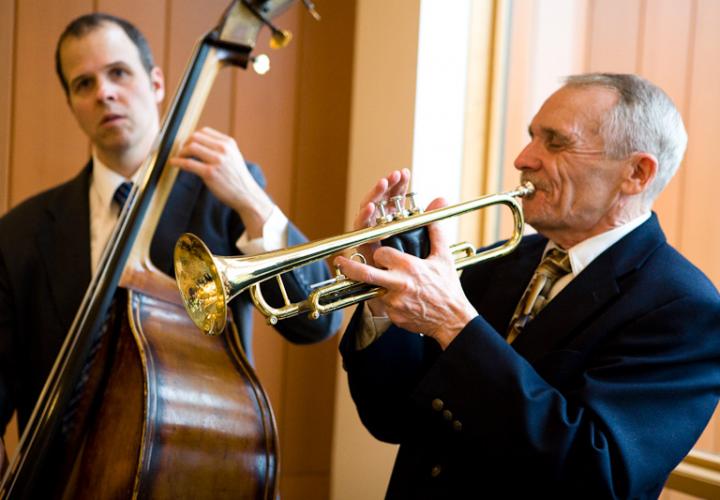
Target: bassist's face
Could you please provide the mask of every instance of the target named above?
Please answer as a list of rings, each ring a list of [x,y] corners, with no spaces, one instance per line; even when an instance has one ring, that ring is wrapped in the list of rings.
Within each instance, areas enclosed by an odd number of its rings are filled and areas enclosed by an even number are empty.
[[[60,53],[64,76],[69,85],[68,103],[80,126],[89,138],[100,155],[139,155],[143,157],[148,153],[159,128],[158,105],[164,96],[164,84],[161,71],[156,67],[149,73],[143,68],[138,50],[122,29],[110,22],[78,38],[70,37],[63,42]]]

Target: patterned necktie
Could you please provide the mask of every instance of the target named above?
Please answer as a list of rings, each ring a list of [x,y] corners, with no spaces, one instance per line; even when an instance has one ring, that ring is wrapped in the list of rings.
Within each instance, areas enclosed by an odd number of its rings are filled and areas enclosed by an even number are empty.
[[[122,210],[129,195],[133,185],[132,181],[126,181],[119,185],[113,195],[113,201],[119,205],[121,211]]]
[[[564,251],[558,248],[553,248],[545,256],[538,267],[516,308],[508,329],[507,342],[512,343],[525,327],[547,304],[550,291],[559,278],[571,272],[569,255]]]

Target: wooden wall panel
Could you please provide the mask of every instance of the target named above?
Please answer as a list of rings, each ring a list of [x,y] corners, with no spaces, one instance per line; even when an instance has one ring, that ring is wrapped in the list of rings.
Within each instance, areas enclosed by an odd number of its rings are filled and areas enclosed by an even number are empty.
[[[671,0],[654,0],[647,3],[645,8],[642,50],[637,72],[662,88],[670,97],[686,119],[687,115],[688,87],[688,72],[693,58],[690,31],[691,25],[694,21],[694,2],[678,2]],[[683,182],[685,169],[681,168],[665,189],[655,204],[655,210],[660,214],[663,226],[669,241],[674,245],[680,245],[679,237],[682,214]]]
[[[352,54],[354,46],[354,32],[355,0],[339,2],[325,2],[318,6],[323,19],[318,23],[303,13],[303,29],[298,43],[302,46],[299,63],[302,70],[297,83],[298,103],[295,154],[297,166],[297,174],[293,183],[293,212],[295,220],[311,239],[340,233],[344,227],[342,205],[347,178],[352,67]]]
[[[170,0],[154,0],[150,2],[143,0],[95,0],[95,10],[128,19],[141,31],[146,38],[153,54],[155,64],[164,68],[165,50],[166,26],[165,22],[167,5]]]
[[[297,69],[293,183],[285,183],[292,187],[292,218],[310,239],[341,233],[344,227],[343,195],[347,180],[354,38],[355,1],[317,3],[322,20],[318,23],[300,8],[300,28],[297,39],[299,53]],[[336,338],[317,346],[288,346],[284,379],[283,466],[282,494],[286,498],[327,498],[329,494],[331,461],[330,452],[333,427],[336,372],[338,359]]]
[[[319,345],[306,346],[288,345],[288,354],[284,377],[284,418],[281,436],[283,443],[282,453],[283,481],[281,488],[284,498],[309,498],[293,490],[305,484],[312,484],[316,493],[314,498],[327,498],[330,486],[331,448],[334,412],[334,399],[337,352],[337,343],[333,340],[328,340]]]
[[[720,210],[717,200],[716,186],[720,185],[720,171],[717,167],[717,137],[720,132],[717,119],[720,114],[720,65],[712,62],[720,60],[720,39],[717,28],[720,18],[720,2],[713,0],[698,0],[697,6],[693,45],[692,67],[688,78],[689,99],[686,123],[689,135],[689,147],[683,167],[684,177],[680,233],[681,251],[710,277],[716,286],[720,288],[720,234],[717,230],[717,215]],[[698,444],[700,448],[720,452],[720,408],[713,419],[714,424],[708,428]]]
[[[419,2],[389,2],[381,0],[361,0],[356,2],[350,131],[349,159],[347,185],[343,193],[345,197],[345,228],[350,229],[362,197],[378,178],[394,168],[411,164],[414,123],[414,109],[420,9]],[[332,479],[330,498],[346,500],[382,498],[397,447],[376,441],[361,424],[349,394],[346,373],[338,366],[333,437]],[[327,206],[336,206],[330,194],[317,201]]]
[[[531,2],[513,2],[509,63],[510,69],[507,80],[506,112],[502,139],[498,139],[503,149],[500,165],[491,164],[489,168],[503,168],[502,183],[495,191],[512,189],[518,185],[520,174],[514,167],[514,160],[529,141],[527,127],[548,96],[558,88],[565,76],[583,71],[589,42],[584,39],[591,30],[586,26],[593,7],[586,1],[558,2],[535,0]],[[483,243],[487,244],[510,237],[514,226],[512,216],[509,210],[500,207],[492,209],[499,215],[499,231]]]
[[[534,67],[533,84],[529,86],[533,114],[538,110],[549,95],[560,87],[562,79],[567,75],[583,71],[584,59],[588,49],[586,40],[587,30],[583,22],[588,18],[588,6],[586,1],[578,0],[554,0],[550,1],[536,1],[532,16],[534,42],[531,47],[530,57]]]
[[[510,24],[507,82],[506,87],[506,101],[504,113],[504,127],[500,133],[502,137],[501,167],[502,171],[495,185],[489,185],[488,193],[506,191],[514,188],[518,183],[518,172],[513,163],[518,154],[522,150],[529,140],[527,129],[534,113],[531,88],[526,83],[534,78],[533,67],[533,47],[535,42],[534,17],[537,2],[532,0],[525,2],[512,2]],[[513,229],[513,219],[506,209],[498,207],[486,210],[487,229],[482,244],[489,244],[509,237]],[[499,219],[498,228],[492,228],[493,222]]]
[[[256,54],[265,54],[270,58],[271,68],[267,74],[259,75],[251,70],[237,72],[233,100],[233,131],[246,158],[262,166],[268,182],[268,192],[286,214],[291,215],[294,160],[297,86],[297,62],[302,35],[300,27],[300,16],[306,16],[304,9],[297,3],[276,19],[275,25],[293,32],[294,38],[288,46],[279,50],[269,48],[269,31],[263,30],[256,45]]]
[[[527,83],[533,78],[532,67],[532,47],[534,43],[533,16],[535,9],[535,2],[513,2],[510,23],[510,44],[507,64],[509,65],[507,76],[507,98],[504,118],[506,126],[502,133],[504,149],[502,156],[504,160],[502,180],[502,184],[490,187],[492,192],[513,189],[517,184],[517,171],[513,166],[514,159],[528,141],[527,127],[531,120],[533,113],[530,89]],[[506,227],[510,227],[512,217],[508,217]]]
[[[0,74],[0,216],[8,209],[9,185],[9,166],[11,157],[10,144],[10,130],[12,115],[13,76],[15,60],[14,56],[15,14],[15,1],[5,1],[0,3],[0,61],[4,69]]]
[[[642,26],[641,14],[642,0],[592,0],[589,16],[589,41],[586,67],[588,71],[602,72],[607,71],[632,73],[637,70],[639,54],[640,31]]]
[[[717,31],[720,20],[720,3],[715,0],[699,0],[693,42],[694,52],[688,80],[689,87],[686,123],[689,135],[688,149],[683,168],[685,172],[683,211],[683,222],[681,229],[681,248],[720,288],[720,233],[717,229],[717,187],[720,183],[720,171],[717,167],[717,138],[720,131],[718,120],[720,113],[720,67],[720,36]]]
[[[15,49],[17,55],[14,76],[15,85],[14,100],[14,113],[12,117],[12,147],[13,154],[10,173],[10,206],[14,205],[31,195],[69,178],[78,172],[88,158],[87,142],[68,109],[63,92],[54,71],[54,52],[56,40],[70,19],[83,13],[91,11],[93,6],[91,0],[70,0],[63,2],[49,2],[45,0],[28,0],[17,3],[16,44]]]
[[[188,63],[192,56],[193,50],[198,39],[217,24],[221,14],[228,6],[227,0],[211,0],[200,2],[189,0],[172,0],[167,21],[168,35],[166,41],[166,62],[165,66],[168,91],[166,101],[168,105],[175,92]],[[231,92],[232,68],[224,68],[217,77],[199,122],[199,126],[209,126],[227,134],[231,134]]]

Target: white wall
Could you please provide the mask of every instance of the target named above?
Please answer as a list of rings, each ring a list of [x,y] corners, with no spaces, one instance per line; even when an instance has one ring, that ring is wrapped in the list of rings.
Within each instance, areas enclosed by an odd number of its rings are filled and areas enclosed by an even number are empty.
[[[471,0],[455,0],[449,10],[447,0],[423,0],[420,4],[420,15],[413,150],[413,189],[418,195],[418,200],[423,207],[433,198],[443,196],[452,204],[460,201],[466,98],[466,91]],[[450,232],[450,241],[457,241],[458,220],[454,219],[445,225]]]

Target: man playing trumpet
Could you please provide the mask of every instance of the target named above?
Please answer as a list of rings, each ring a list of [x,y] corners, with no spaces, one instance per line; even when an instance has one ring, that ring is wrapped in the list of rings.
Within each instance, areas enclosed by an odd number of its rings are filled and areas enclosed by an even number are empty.
[[[711,416],[720,395],[720,295],[707,278],[667,243],[651,205],[679,167],[688,141],[680,114],[667,96],[654,85],[634,75],[589,74],[571,77],[546,101],[529,126],[530,141],[514,161],[523,181],[533,182],[537,192],[523,200],[524,219],[540,233],[525,237],[514,254],[470,267],[459,279],[440,224],[429,226],[431,254],[423,260],[386,247],[365,247],[367,265],[341,257],[335,260],[347,277],[384,287],[387,293],[357,309],[340,346],[351,392],[362,421],[377,439],[401,444],[388,489],[388,498],[465,498],[483,493],[491,497],[655,498],[669,474],[693,446]],[[375,202],[407,191],[410,173],[402,170],[380,180],[368,194],[356,219],[356,228],[370,225]],[[439,198],[429,208],[444,206]]]

